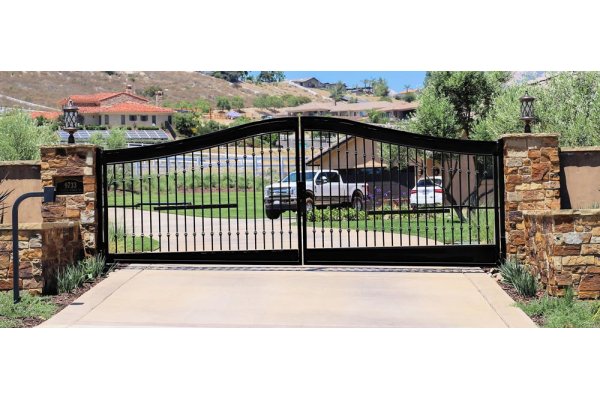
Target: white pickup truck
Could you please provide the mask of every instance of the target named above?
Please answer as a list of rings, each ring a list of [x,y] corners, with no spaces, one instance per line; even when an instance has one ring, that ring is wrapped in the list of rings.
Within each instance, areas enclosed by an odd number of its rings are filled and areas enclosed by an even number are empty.
[[[350,206],[358,211],[365,210],[368,197],[368,184],[344,182],[338,171],[334,170],[314,170],[305,172],[306,178],[306,211],[310,212],[317,206],[330,206],[334,207]],[[297,211],[297,172],[292,172],[281,181],[265,187],[264,192],[264,202],[266,215],[270,219],[277,219],[284,211]]]

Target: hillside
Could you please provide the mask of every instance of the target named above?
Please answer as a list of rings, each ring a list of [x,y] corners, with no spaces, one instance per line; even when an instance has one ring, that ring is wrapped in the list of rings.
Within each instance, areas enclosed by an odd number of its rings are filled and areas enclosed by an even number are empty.
[[[289,94],[306,96],[315,101],[323,101],[322,97],[290,85],[286,82],[258,85],[249,83],[233,84],[197,72],[161,71],[137,72],[95,72],[87,71],[65,72],[20,72],[0,71],[0,107],[15,107],[36,108],[31,106],[25,106],[5,97],[6,96],[43,106],[56,108],[58,100],[71,94],[118,91],[123,90],[126,84],[133,84],[134,90],[141,91],[151,86],[157,86],[164,89],[164,101],[178,101],[182,100],[191,101],[201,98],[214,102],[217,96],[241,96],[244,100],[247,107],[251,106],[254,99],[260,94],[277,95]]]

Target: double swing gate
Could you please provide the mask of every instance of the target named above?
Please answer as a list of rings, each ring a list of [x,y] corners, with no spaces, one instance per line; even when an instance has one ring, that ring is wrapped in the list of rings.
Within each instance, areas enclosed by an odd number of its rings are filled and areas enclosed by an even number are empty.
[[[503,251],[502,216],[502,161],[498,143],[437,138],[342,119],[321,117],[285,117],[246,124],[205,135],[151,146],[101,152],[98,162],[102,192],[97,207],[100,223],[99,243],[109,262],[261,264],[486,265],[497,263]]]

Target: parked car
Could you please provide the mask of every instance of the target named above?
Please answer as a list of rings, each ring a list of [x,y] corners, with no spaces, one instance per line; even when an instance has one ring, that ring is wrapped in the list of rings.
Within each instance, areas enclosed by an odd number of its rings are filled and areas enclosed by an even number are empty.
[[[410,192],[410,206],[412,209],[416,209],[420,207],[424,207],[443,206],[444,202],[444,193],[442,185],[442,176],[435,176],[418,179],[414,188]]]
[[[317,207],[328,206],[337,207],[350,206],[359,211],[365,210],[368,197],[368,184],[344,182],[338,171],[334,170],[315,170],[306,172],[306,211],[310,212]],[[264,196],[265,212],[268,218],[277,219],[284,211],[297,211],[297,172],[292,172],[281,181],[265,187]]]

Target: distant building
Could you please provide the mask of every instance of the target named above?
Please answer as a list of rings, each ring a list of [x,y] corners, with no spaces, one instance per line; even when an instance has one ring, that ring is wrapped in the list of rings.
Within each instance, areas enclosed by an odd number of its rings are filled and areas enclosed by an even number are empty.
[[[309,78],[290,80],[293,82],[303,87],[308,88],[324,88],[324,84],[317,79],[318,78],[311,77]]]
[[[400,120],[409,118],[418,108],[418,102],[401,102],[375,101],[373,102],[345,103],[339,102],[337,104],[331,103],[308,103],[295,107],[291,107],[283,109],[284,115],[295,116],[299,114],[305,116],[329,116],[340,117],[358,120],[367,117],[370,110],[377,110],[385,114],[386,118]]]
[[[80,123],[87,126],[136,127],[141,126],[145,127],[154,126],[163,128],[172,123],[172,117],[175,112],[173,109],[151,104],[148,99],[138,96],[134,94],[131,85],[127,85],[126,91],[120,92],[113,92],[89,94],[75,94],[60,100],[58,105],[62,108],[70,98],[79,109]]]

